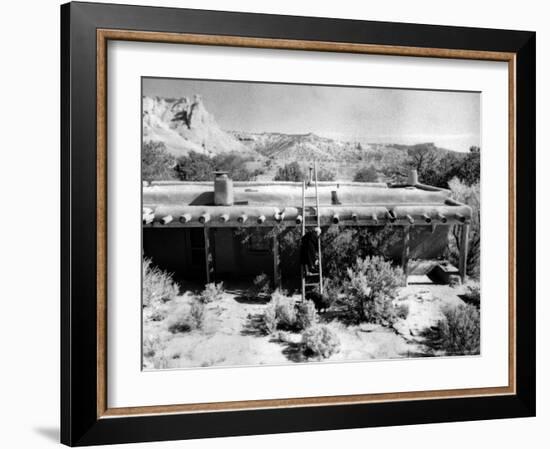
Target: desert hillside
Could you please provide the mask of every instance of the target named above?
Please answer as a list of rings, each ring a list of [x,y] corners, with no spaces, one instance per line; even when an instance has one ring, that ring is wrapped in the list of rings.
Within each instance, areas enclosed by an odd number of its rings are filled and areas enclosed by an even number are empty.
[[[216,120],[206,109],[200,96],[196,95],[193,99],[185,97],[174,99],[155,97],[143,97],[143,142],[154,141],[164,143],[168,151],[175,157],[185,155],[192,151],[211,156],[222,153],[237,152],[247,154],[253,151],[232,135],[221,129]]]
[[[448,153],[453,153],[456,158],[461,158],[463,153],[456,153],[438,147],[432,143],[420,143],[416,145],[406,145],[390,143],[373,143],[332,139],[312,133],[290,134],[275,132],[252,133],[239,130],[224,130],[198,94],[193,97],[169,98],[143,96],[143,141],[163,144],[172,157],[188,156],[192,152],[212,158],[235,154],[241,157],[242,166],[255,173],[255,178],[259,180],[273,180],[280,167],[296,161],[304,171],[315,159],[323,169],[333,173],[333,179],[344,180],[352,180],[360,168],[372,166],[379,172],[395,172],[397,168],[407,165],[410,151],[418,147],[436,153],[441,157]]]

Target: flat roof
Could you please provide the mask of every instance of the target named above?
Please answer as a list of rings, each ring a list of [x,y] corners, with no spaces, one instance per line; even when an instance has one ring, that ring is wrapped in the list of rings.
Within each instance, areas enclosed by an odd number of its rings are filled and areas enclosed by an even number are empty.
[[[173,226],[248,226],[273,226],[277,223],[294,226],[305,220],[308,225],[314,225],[317,220],[311,220],[316,204],[314,184],[306,189],[306,211],[302,210],[302,182],[242,182],[234,181],[233,186],[234,203],[227,206],[214,205],[214,182],[154,182],[143,186],[143,224],[152,226],[158,223]],[[413,186],[389,186],[384,183],[333,182],[318,182],[319,204],[319,213],[322,224],[336,223],[362,225],[378,225],[388,222],[396,224],[445,224],[470,222],[471,208],[452,200],[450,191],[420,184]]]
[[[344,205],[361,205],[370,204],[374,205],[403,204],[443,204],[451,195],[450,191],[427,186],[419,187],[410,186],[396,187],[391,187],[384,183],[334,182],[318,182],[318,188],[320,205],[333,205],[337,203]],[[301,207],[302,203],[302,183],[296,182],[233,182],[234,206],[247,204],[265,206],[270,205],[280,207],[290,206]],[[213,182],[155,182],[143,187],[143,205],[169,204],[214,206],[214,191]],[[315,185],[306,188],[306,196],[315,196]]]

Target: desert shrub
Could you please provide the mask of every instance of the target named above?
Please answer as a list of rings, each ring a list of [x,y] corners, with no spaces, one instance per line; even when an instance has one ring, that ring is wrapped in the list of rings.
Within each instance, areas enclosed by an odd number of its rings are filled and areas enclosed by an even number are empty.
[[[329,169],[328,168],[320,167],[317,171],[317,180],[320,181],[334,181],[336,177],[335,173]]]
[[[167,327],[170,332],[175,333],[184,333],[203,328],[205,313],[205,304],[200,300],[194,298],[186,307],[182,307],[174,312],[168,319]]]
[[[190,306],[189,314],[192,324],[193,328],[198,329],[202,329],[204,323],[205,313],[205,305],[201,302],[194,299]]]
[[[395,149],[400,149],[397,157],[385,158],[377,166],[381,166],[385,176],[397,183],[401,183],[406,180],[410,169],[417,169],[420,182],[438,187],[447,188],[450,180],[455,177],[469,186],[479,182],[480,176],[480,147],[471,147],[469,153],[461,153],[440,149],[432,143],[425,143],[413,145],[391,145]],[[386,151],[389,155],[392,151]]]
[[[213,179],[214,166],[212,158],[203,154],[191,150],[188,155],[179,157],[174,168],[175,173],[177,178],[184,181],[208,181]]]
[[[340,347],[340,341],[336,333],[327,326],[325,325],[317,325],[307,328],[302,334],[302,341],[304,353],[306,355],[321,358],[327,358],[339,351]]]
[[[296,328],[301,330],[306,329],[314,324],[317,320],[317,313],[316,308],[313,302],[307,300],[300,303],[296,306],[297,310],[296,319]]]
[[[357,258],[356,262],[352,267],[347,269],[347,278],[344,282],[344,303],[351,318],[358,322],[363,321],[385,325],[392,325],[398,317],[394,302],[398,288],[403,282],[403,274],[401,268],[394,268],[391,263],[380,257],[376,257]]]
[[[283,279],[294,279],[297,287],[300,278],[294,274],[300,272],[300,268],[299,263],[300,259],[299,254],[300,248],[301,230],[299,226],[294,227],[287,227],[281,230],[281,231],[277,236],[279,242],[280,256],[281,262],[280,266]]]
[[[322,304],[324,308],[330,308],[332,305],[337,304],[342,292],[342,288],[340,284],[332,279],[327,277],[323,278],[323,285]]]
[[[152,366],[155,369],[164,369],[168,367],[168,360],[165,353],[166,348],[165,344],[158,335],[144,337],[143,342],[143,367],[147,368]]]
[[[157,335],[151,335],[143,338],[143,356],[149,358],[153,357],[156,355],[161,354],[164,349],[164,346],[159,336]]]
[[[469,305],[461,305],[451,308],[445,308],[443,311],[444,319],[440,320],[436,326],[439,339],[438,346],[442,349],[449,355],[464,355],[479,354],[480,350],[480,316],[479,311],[475,306]]]
[[[410,305],[402,303],[404,304],[399,304],[395,306],[395,314],[397,318],[404,319],[404,321],[408,317],[410,310],[409,306]]]
[[[142,180],[146,181],[161,180],[167,180],[174,179],[175,177],[174,167],[176,163],[175,159],[167,150],[164,143],[151,141],[143,144],[142,155],[142,162],[141,166],[142,172]]]
[[[373,165],[368,166],[370,167],[364,167],[360,169],[354,176],[353,181],[356,182],[376,182],[380,179],[377,171]]]
[[[315,309],[315,305],[310,301],[306,301],[302,303],[297,303],[295,299],[285,295],[278,290],[273,293],[271,301],[264,310],[262,318],[264,331],[269,334],[273,334],[276,330],[295,331],[300,331],[310,326],[317,321],[317,313]]]
[[[283,167],[279,167],[277,172],[274,178],[274,181],[290,181],[299,182],[305,179],[305,176],[298,162],[295,161],[290,163],[285,164]]]
[[[268,334],[273,334],[277,329],[278,321],[277,323],[276,305],[273,301],[265,307],[262,320],[264,331]]]
[[[220,154],[213,157],[208,156],[197,152],[191,151],[188,155],[179,157],[176,162],[173,170],[177,178],[184,181],[208,181],[213,179],[213,171],[227,171],[230,178],[237,181],[243,181],[254,180],[260,172],[260,170],[251,171],[247,168],[247,164],[253,160],[249,157],[245,157],[234,152]]]
[[[345,228],[334,226],[328,228],[321,236],[321,241],[323,249],[323,272],[326,277],[334,280],[345,279],[347,272],[347,268],[353,265],[357,257],[364,258],[368,256],[381,256],[387,252],[389,248],[402,238],[402,231],[388,225],[381,227],[355,227]]]
[[[189,332],[195,329],[194,325],[194,321],[191,317],[188,311],[184,312],[180,311],[175,313],[170,317],[168,319],[167,327],[170,332],[174,334],[179,333],[184,333]]]
[[[156,267],[149,258],[143,258],[142,264],[143,274],[143,307],[154,307],[175,297],[179,292],[178,285],[174,282],[171,274]]]
[[[219,171],[227,171],[230,178],[236,181],[248,181],[256,179],[261,170],[251,170],[247,168],[247,164],[253,160],[251,157],[245,157],[235,152],[231,152],[229,153],[222,153],[213,157],[212,161],[213,169]]]
[[[466,285],[466,291],[463,296],[464,301],[475,306],[479,309],[480,305],[480,286],[479,282],[473,282]]]
[[[277,328],[282,329],[291,330],[296,327],[297,319],[296,301],[292,298],[284,295],[279,292],[275,292],[274,296],[271,300],[275,302],[275,309],[277,324]]]
[[[271,289],[270,285],[271,281],[270,277],[264,273],[261,273],[254,278],[253,283],[252,292],[252,296],[255,298],[263,297],[268,295]]]
[[[341,286],[335,281],[328,277],[324,277],[323,282],[323,293],[321,293],[319,287],[315,286],[313,290],[306,291],[306,299],[313,301],[315,308],[319,311],[327,310],[328,309],[335,304],[337,304],[341,291]]]
[[[220,300],[223,296],[224,290],[223,282],[217,283],[219,284],[213,283],[209,283],[205,285],[205,289],[200,293],[199,299],[202,303],[206,304]]]

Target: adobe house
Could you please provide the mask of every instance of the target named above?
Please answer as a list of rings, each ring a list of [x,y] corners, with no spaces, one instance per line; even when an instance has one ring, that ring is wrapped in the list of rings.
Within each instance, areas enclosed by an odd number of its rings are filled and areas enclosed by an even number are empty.
[[[278,238],[275,232],[268,241],[265,234],[275,227],[289,227],[316,226],[315,209],[305,205],[303,189],[309,193],[314,190],[304,182],[234,182],[222,173],[217,173],[214,182],[196,182],[158,181],[143,186],[143,255],[151,258],[162,268],[174,273],[176,279],[200,280],[207,282],[253,276],[262,273],[271,274],[276,286],[281,286],[281,264]],[[319,220],[323,229],[329,226],[355,226],[378,227],[388,225],[402,229],[400,241],[388,250],[387,258],[398,259],[407,274],[409,259],[434,259],[442,256],[447,245],[450,225],[460,225],[462,230],[459,272],[463,281],[466,275],[466,266],[468,234],[472,211],[470,207],[452,200],[450,191],[418,183],[416,172],[412,171],[405,185],[389,185],[382,183],[338,182],[318,182]],[[243,242],[242,232],[250,232],[249,237]]]

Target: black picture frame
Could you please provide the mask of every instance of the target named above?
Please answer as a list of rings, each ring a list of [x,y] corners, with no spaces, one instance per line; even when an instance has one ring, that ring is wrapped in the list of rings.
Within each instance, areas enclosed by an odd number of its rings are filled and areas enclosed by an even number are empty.
[[[535,411],[535,47],[536,37],[534,32],[272,15],[88,3],[77,2],[61,5],[61,331],[61,442],[71,446],[339,429],[535,416]],[[515,72],[516,208],[516,334],[516,394],[442,399],[398,400],[385,402],[261,409],[112,417],[98,416],[97,252],[97,95],[96,74],[98,29],[130,30],[362,44],[515,53]]]

